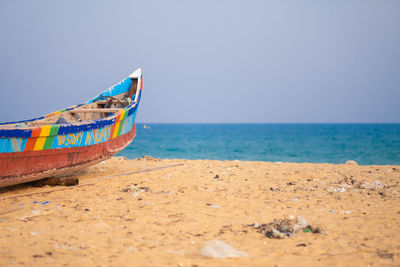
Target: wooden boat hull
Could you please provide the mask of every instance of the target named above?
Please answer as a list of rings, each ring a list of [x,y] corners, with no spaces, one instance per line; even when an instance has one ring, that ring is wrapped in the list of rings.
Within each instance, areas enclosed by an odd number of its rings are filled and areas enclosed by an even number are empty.
[[[9,154],[0,154],[0,187],[8,186],[37,180],[57,175],[70,173],[84,168],[104,160],[114,155],[129,145],[132,141],[136,134],[136,128],[135,124],[131,131],[108,142],[99,143],[88,147],[77,147],[57,149],[53,149],[38,151],[16,152]]]
[[[106,118],[85,123],[44,125],[40,127],[4,129],[0,129],[0,174],[0,187],[8,186],[36,180],[56,175],[69,173],[97,163],[114,155],[123,149],[131,143],[136,134],[135,118],[142,91],[142,78],[140,73],[137,94],[134,102],[117,113]],[[120,85],[127,82],[124,80],[106,92],[110,95],[121,93]],[[56,112],[46,116],[52,116],[60,112]]]

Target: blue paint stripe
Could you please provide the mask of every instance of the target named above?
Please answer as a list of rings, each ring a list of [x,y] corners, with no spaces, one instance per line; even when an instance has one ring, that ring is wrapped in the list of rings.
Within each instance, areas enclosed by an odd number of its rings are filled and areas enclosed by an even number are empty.
[[[125,92],[129,91],[130,87],[132,83],[132,79],[128,77],[112,87],[95,97],[86,102],[88,103],[92,103],[95,100],[101,96],[113,96],[121,94]]]
[[[115,118],[110,119],[104,118],[105,119],[96,120],[86,124],[81,125],[69,124],[60,124],[60,129],[59,127],[58,135],[62,135],[72,133],[100,128],[111,125],[115,123]],[[0,138],[8,138],[12,137],[27,138],[31,137],[32,129],[0,129]],[[137,109],[138,105],[132,107],[132,103],[128,108],[128,116],[134,113]]]
[[[61,125],[60,126],[58,133],[58,135],[60,135],[77,132],[90,130],[104,127],[110,125],[111,125],[115,122],[115,118],[111,119],[108,119],[104,118],[106,119],[96,120],[91,122],[91,123],[80,125],[69,124]]]
[[[33,129],[0,129],[0,138],[16,137],[23,138],[28,138],[31,136],[32,130]]]

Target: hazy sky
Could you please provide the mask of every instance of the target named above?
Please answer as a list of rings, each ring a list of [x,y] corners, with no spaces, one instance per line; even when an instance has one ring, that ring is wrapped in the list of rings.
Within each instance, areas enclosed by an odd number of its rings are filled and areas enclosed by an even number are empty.
[[[299,1],[249,1],[25,1],[1,0],[0,8],[0,121],[20,120],[42,115],[87,100],[120,80],[138,67],[143,68],[144,86],[143,97],[137,118],[138,122],[400,122],[400,0],[358,1]]]

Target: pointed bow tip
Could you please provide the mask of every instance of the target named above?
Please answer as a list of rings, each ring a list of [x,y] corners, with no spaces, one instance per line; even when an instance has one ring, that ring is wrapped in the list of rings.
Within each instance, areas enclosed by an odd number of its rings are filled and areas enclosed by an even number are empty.
[[[139,68],[137,69],[128,76],[130,78],[139,78],[141,76],[142,70],[143,69]]]

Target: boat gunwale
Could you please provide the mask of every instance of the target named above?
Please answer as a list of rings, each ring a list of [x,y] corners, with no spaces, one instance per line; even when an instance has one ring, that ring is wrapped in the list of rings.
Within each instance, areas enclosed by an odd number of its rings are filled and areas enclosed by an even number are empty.
[[[127,116],[130,116],[137,108],[141,98],[142,90],[139,90],[139,94],[137,102],[133,102],[129,105],[121,110],[107,117],[95,120],[85,122],[81,122],[61,124],[47,124],[34,126],[18,127],[6,128],[0,129],[0,138],[27,138],[31,137],[32,130],[36,128],[41,128],[45,126],[59,125],[59,130],[57,135],[60,135],[101,128],[108,126],[113,124],[118,116],[124,111],[128,112]],[[42,119],[48,117],[52,115],[57,112],[54,112],[42,117],[18,122],[5,123],[7,124],[20,123],[33,121]],[[86,104],[79,104],[64,110],[67,111],[71,110]]]

